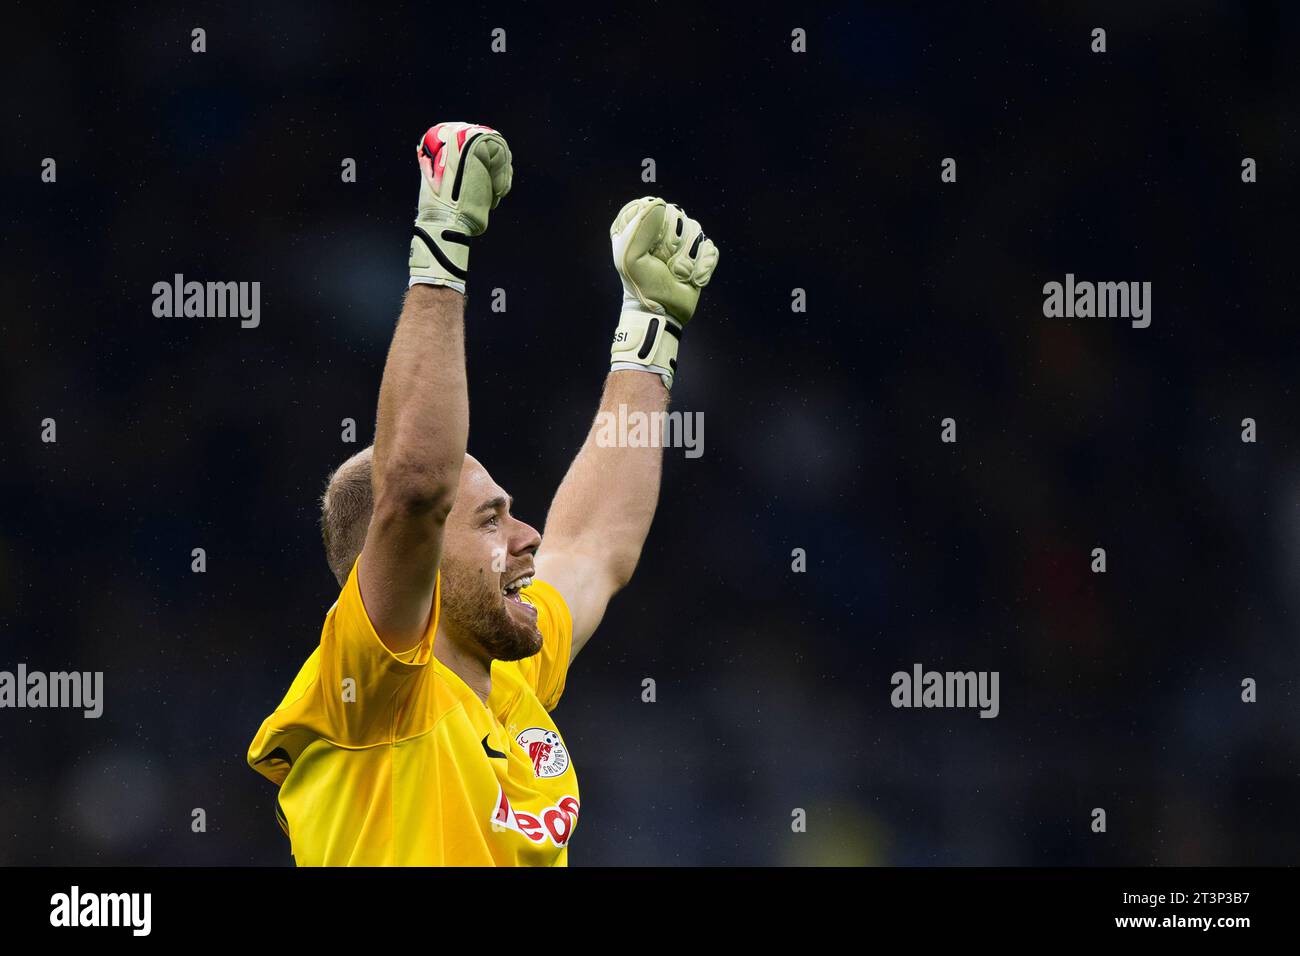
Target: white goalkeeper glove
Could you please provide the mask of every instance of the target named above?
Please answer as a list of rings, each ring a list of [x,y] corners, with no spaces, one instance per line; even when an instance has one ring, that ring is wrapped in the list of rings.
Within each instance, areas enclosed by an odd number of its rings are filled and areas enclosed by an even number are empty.
[[[449,286],[464,294],[470,237],[481,235],[487,228],[489,213],[511,189],[513,171],[510,151],[502,135],[489,127],[475,124],[447,122],[430,127],[416,149],[422,176],[417,216],[410,251],[410,285],[421,283]]]
[[[688,217],[679,206],[669,204],[659,197],[644,197],[625,204],[610,227],[615,267],[623,284],[623,302],[620,320],[611,349],[611,369],[638,369],[659,373],[666,387],[671,390],[681,332],[695,311],[702,288],[708,284],[718,261],[718,251],[713,242],[705,237],[699,223]]]

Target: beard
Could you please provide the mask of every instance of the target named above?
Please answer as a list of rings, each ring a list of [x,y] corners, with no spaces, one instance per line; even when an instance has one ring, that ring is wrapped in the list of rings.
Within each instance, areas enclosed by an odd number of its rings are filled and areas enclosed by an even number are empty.
[[[481,569],[462,567],[444,557],[441,584],[441,612],[457,632],[466,636],[476,644],[493,660],[514,661],[533,656],[542,649],[543,639],[534,619],[525,621],[510,611],[500,589],[498,577]]]

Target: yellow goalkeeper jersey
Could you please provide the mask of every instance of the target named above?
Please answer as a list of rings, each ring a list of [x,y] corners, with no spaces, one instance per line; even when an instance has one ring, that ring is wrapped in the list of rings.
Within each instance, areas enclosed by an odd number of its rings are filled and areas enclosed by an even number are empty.
[[[493,661],[488,706],[432,653],[441,593],[439,577],[429,627],[420,644],[402,655],[392,654],[379,639],[362,604],[355,564],[340,596],[325,618],[319,647],[307,659],[282,702],[261,726],[248,751],[248,763],[280,787],[276,810],[297,865],[447,865],[452,866],[567,865],[567,848],[579,816],[579,790],[571,755],[549,714],[564,691],[573,626],[567,606],[556,588],[538,579],[520,595],[536,608],[544,646],[536,656],[517,662]]]

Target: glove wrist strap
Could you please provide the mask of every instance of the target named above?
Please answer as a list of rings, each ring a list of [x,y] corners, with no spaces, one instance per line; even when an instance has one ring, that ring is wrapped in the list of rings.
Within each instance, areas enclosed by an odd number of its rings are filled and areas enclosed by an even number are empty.
[[[673,318],[639,310],[624,309],[611,348],[611,369],[637,369],[659,373],[666,387],[671,389],[676,370],[676,361],[682,328]]]
[[[416,220],[410,247],[409,264],[411,284],[422,283],[451,286],[463,292],[468,274],[469,238],[463,233],[435,222]]]
[[[466,286],[464,282],[437,277],[415,276],[411,276],[408,282],[408,289],[418,284],[446,287],[454,290],[466,296]]]

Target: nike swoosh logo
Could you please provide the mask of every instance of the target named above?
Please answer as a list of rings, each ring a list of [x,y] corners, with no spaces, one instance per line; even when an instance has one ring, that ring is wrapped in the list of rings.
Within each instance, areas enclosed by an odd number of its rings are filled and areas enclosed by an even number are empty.
[[[484,750],[489,758],[493,758],[508,759],[508,754],[492,749],[488,743],[488,735],[486,733],[481,742]]]

